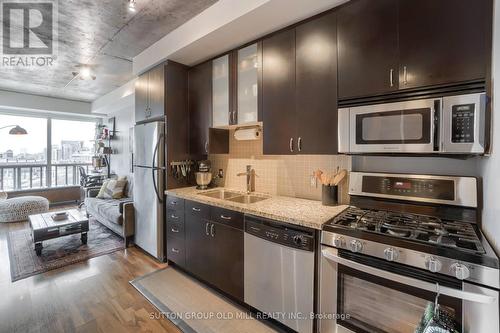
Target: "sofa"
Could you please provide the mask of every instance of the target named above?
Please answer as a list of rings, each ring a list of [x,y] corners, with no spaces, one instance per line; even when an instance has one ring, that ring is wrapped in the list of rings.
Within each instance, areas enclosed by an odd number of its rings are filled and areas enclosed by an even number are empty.
[[[132,195],[133,191],[132,186],[132,182],[128,182],[124,192],[125,197],[120,199],[103,199],[97,198],[100,188],[101,187],[91,187],[86,189],[86,196],[84,202],[88,218],[90,216],[117,234],[124,238],[126,247],[128,247],[132,242],[135,231],[135,214]]]

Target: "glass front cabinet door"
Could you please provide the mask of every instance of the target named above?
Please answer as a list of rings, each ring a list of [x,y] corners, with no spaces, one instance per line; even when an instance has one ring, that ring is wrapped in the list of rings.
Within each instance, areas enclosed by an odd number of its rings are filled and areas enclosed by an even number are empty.
[[[258,121],[258,78],[260,67],[258,52],[258,44],[253,44],[237,51],[237,123],[240,124],[254,123]]]
[[[259,57],[259,49],[258,42],[220,57],[212,61],[212,127],[226,127],[230,125],[242,125],[254,123],[258,121],[259,80],[261,57]]]
[[[229,55],[225,55],[212,61],[212,126],[215,127],[228,126],[230,122],[230,68]]]

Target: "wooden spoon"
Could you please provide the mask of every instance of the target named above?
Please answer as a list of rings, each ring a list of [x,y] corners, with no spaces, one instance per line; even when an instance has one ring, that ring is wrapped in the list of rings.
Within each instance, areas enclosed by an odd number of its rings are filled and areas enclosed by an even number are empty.
[[[347,173],[348,172],[344,169],[343,169],[336,175],[333,181],[334,186],[338,186],[339,183],[346,177]]]

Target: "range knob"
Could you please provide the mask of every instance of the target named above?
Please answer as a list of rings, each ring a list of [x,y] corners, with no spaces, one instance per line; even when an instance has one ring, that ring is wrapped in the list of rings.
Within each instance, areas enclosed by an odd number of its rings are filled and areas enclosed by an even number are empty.
[[[342,236],[338,236],[336,237],[335,237],[333,241],[335,246],[341,248],[345,246],[345,241],[343,237]]]
[[[454,274],[457,279],[462,280],[467,279],[470,275],[470,271],[468,267],[462,264],[458,263],[455,263],[450,266],[451,270]]]
[[[388,261],[393,261],[397,260],[399,254],[397,250],[391,247],[384,249],[384,258]]]
[[[429,257],[426,261],[426,268],[430,271],[434,273],[438,272],[440,271],[442,267],[442,263],[437,259],[433,257]]]
[[[294,235],[292,238],[293,241],[295,245],[300,246],[302,246],[304,242],[304,240],[302,236],[298,235]]]
[[[352,240],[350,243],[350,250],[355,253],[357,252],[361,252],[363,247],[363,244],[358,240]]]

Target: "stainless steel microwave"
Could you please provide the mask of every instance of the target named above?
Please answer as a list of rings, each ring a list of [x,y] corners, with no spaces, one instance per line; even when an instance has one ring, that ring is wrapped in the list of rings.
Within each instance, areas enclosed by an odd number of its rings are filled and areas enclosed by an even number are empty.
[[[482,154],[485,150],[485,115],[486,95],[482,93],[435,98],[338,109],[338,132],[339,152],[357,154],[399,153],[440,154]]]

